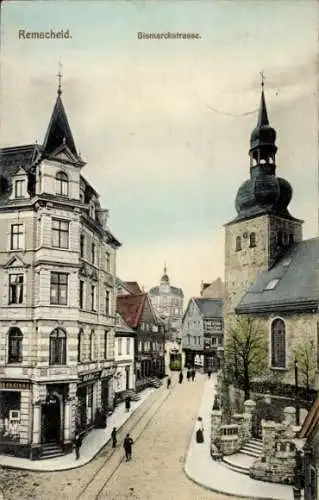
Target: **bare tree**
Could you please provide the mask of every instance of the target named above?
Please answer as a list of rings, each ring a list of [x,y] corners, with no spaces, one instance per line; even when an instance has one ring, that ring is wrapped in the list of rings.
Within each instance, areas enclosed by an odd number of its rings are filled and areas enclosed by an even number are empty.
[[[307,340],[309,339],[299,342],[293,350],[294,355],[294,359],[298,361],[298,370],[301,377],[301,382],[306,388],[308,392],[311,385],[315,382],[315,378],[317,365],[315,344],[313,340]]]
[[[247,316],[237,316],[232,327],[231,327],[225,348],[225,358],[227,374],[228,378],[234,383],[243,389],[245,393],[245,400],[249,398],[252,379],[263,374],[267,368],[268,351],[267,344],[267,337],[264,329],[261,325],[258,319]]]

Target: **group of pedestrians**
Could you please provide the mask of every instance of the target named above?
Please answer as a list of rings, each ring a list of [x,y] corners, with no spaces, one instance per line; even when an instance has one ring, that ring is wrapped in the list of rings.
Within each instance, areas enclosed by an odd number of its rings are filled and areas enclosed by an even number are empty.
[[[126,461],[127,461],[131,460],[132,456],[132,450],[133,440],[128,432],[123,443],[124,452],[125,452]],[[77,432],[75,435],[74,442],[75,453],[76,455],[76,459],[77,461],[80,457],[80,449],[82,444],[83,438],[83,436]],[[113,427],[111,434],[112,443],[112,447],[113,449],[117,447],[117,428]]]
[[[186,376],[188,381],[192,380],[193,381],[195,380],[196,372],[195,368],[188,368],[187,371]],[[179,381],[180,385],[182,383],[184,378],[183,372],[181,369],[179,376]]]

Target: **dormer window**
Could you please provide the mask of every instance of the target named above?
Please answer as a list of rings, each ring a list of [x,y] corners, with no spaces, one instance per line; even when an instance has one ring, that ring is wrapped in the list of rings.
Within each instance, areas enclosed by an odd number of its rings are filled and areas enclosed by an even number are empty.
[[[85,203],[85,195],[83,191],[81,189],[80,192],[80,201],[81,203]]]
[[[15,198],[18,198],[25,197],[25,187],[26,183],[25,179],[17,179],[16,181],[15,179],[14,188]]]
[[[57,194],[61,196],[68,196],[69,186],[69,182],[67,174],[65,172],[59,171],[56,175],[56,194]]]
[[[236,238],[236,252],[241,250],[241,238],[242,237],[238,236]]]

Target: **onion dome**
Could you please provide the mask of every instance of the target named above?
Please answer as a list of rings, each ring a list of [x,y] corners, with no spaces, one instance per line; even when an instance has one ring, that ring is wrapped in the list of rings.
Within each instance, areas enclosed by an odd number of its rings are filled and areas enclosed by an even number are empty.
[[[169,284],[169,277],[167,273],[167,269],[165,264],[164,267],[164,274],[163,274],[161,279],[161,283],[165,283]]]

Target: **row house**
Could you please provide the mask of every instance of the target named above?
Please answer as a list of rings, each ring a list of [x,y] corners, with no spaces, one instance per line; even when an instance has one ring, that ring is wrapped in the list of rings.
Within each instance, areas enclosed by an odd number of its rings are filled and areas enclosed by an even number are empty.
[[[194,366],[195,362],[202,365],[205,371],[210,370],[215,371],[219,369],[222,363],[223,357],[223,299],[201,298],[191,298],[186,309],[182,322],[182,348],[185,354],[185,366]]]
[[[135,331],[127,325],[121,315],[117,312],[116,316],[115,337],[115,362],[114,385],[114,393],[115,397],[120,397],[129,391],[135,391],[134,355],[135,351]]]
[[[165,326],[163,322],[156,314],[147,293],[133,293],[141,290],[136,283],[133,285],[118,280],[118,285],[117,310],[128,326],[134,330],[135,334],[134,359],[135,387],[137,391],[141,390],[149,385],[153,377],[163,378],[165,375]]]
[[[2,148],[0,152],[0,227],[2,236],[0,244],[0,452],[35,459],[70,452],[75,431],[88,432],[94,425],[97,413],[104,415],[113,408],[113,396],[115,313],[116,307],[115,284],[116,251],[120,244],[110,232],[107,223],[108,211],[101,208],[98,194],[81,173],[85,164],[77,151],[62,101],[60,87],[43,145],[35,144]]]

